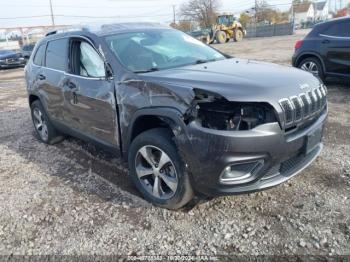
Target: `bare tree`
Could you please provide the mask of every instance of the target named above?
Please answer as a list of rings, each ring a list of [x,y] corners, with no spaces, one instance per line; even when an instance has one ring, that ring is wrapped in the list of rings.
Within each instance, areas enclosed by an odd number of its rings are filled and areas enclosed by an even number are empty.
[[[203,27],[208,27],[215,23],[215,19],[218,12],[218,10],[221,5],[221,4],[220,0],[189,0],[189,1],[183,4],[180,8],[180,13],[182,17],[186,20],[192,20],[197,22]]]

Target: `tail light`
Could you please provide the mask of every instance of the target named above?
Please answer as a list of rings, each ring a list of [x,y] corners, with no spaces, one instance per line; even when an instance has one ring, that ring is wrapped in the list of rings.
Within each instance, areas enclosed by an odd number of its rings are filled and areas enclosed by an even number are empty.
[[[295,49],[299,49],[302,45],[303,44],[303,40],[298,40],[295,45]]]

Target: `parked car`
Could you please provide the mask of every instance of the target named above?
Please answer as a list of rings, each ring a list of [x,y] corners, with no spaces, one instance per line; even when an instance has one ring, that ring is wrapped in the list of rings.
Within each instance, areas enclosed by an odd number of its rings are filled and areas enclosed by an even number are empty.
[[[293,177],[313,162],[322,150],[322,133],[327,114],[326,88],[319,79],[310,74],[300,70],[268,63],[234,58],[221,53],[186,34],[170,28],[147,23],[139,24],[132,23],[96,26],[75,31],[50,33],[37,44],[25,71],[30,108],[35,129],[39,139],[46,144],[58,143],[66,134],[102,145],[128,162],[130,177],[145,198],[156,205],[171,209],[177,209],[189,202],[197,192],[209,196],[214,196],[256,191],[273,187]]]
[[[31,55],[33,50],[35,46],[35,44],[33,43],[31,44],[23,45],[21,49],[22,56],[26,59],[28,60]]]
[[[21,54],[11,50],[0,50],[0,69],[3,68],[7,68],[23,66],[25,65],[25,60],[22,56]]]
[[[328,76],[342,78],[350,78],[350,17],[345,17],[318,24],[313,29],[304,39],[297,42],[295,46],[295,52],[292,61],[293,66],[300,68],[324,79]]]

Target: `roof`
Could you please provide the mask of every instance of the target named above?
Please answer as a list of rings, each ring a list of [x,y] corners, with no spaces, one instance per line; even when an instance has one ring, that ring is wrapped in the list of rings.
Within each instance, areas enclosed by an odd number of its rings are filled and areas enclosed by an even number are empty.
[[[304,13],[308,12],[309,9],[312,4],[313,3],[304,3],[300,4],[297,4],[293,6],[294,10],[294,13]]]
[[[327,3],[328,2],[324,1],[322,2],[318,2],[314,3],[315,9],[319,11],[322,11],[325,7]]]
[[[99,23],[93,23],[91,24],[74,26],[62,29],[51,31],[46,34],[46,36],[57,35],[57,34],[77,32],[82,31],[89,32],[95,34],[99,36],[122,32],[134,31],[151,29],[162,28],[169,28],[169,27],[159,23],[143,22],[135,23],[137,22],[132,22],[128,23],[105,23],[107,24]]]

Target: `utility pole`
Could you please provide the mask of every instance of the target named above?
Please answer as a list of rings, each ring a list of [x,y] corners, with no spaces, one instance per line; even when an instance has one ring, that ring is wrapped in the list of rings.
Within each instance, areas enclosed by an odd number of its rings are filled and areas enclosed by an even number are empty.
[[[175,5],[172,5],[173,11],[173,23],[175,26],[176,22],[176,12]]]
[[[52,0],[49,0],[50,5],[50,9],[51,15],[52,26],[55,26],[54,15],[53,13]]]
[[[213,20],[212,22],[213,17],[212,2],[212,0],[209,0],[209,18],[208,23],[211,24],[212,24]]]
[[[257,20],[258,6],[258,2],[259,1],[255,0],[255,14],[254,19],[255,21],[255,25],[257,25]]]

